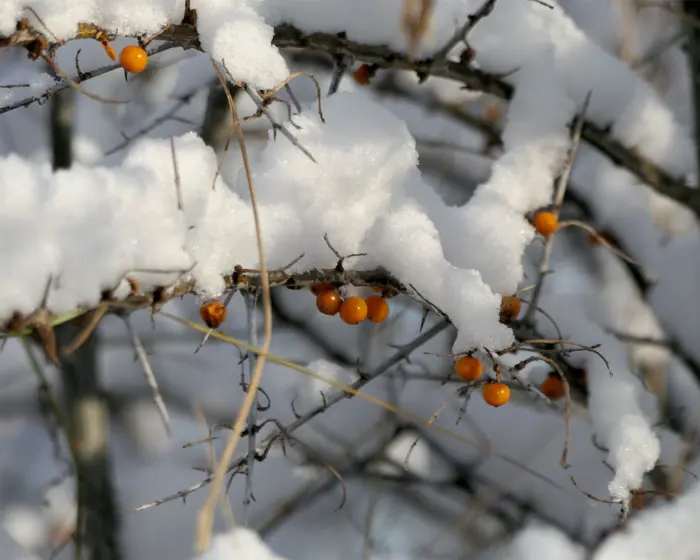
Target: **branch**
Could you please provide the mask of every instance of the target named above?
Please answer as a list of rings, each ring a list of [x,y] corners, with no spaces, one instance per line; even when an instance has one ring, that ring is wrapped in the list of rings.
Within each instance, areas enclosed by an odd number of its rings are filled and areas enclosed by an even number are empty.
[[[413,60],[407,55],[393,50],[386,46],[359,43],[346,38],[345,34],[317,33],[306,34],[291,25],[284,24],[275,27],[272,44],[280,48],[292,48],[321,52],[337,57],[348,56],[368,64],[374,64],[380,69],[390,69],[411,71],[422,77],[432,76],[446,78],[462,83],[466,89],[485,92],[506,100],[512,97],[514,88],[500,77],[475,69],[464,63],[447,61],[441,64],[434,64],[434,60]],[[628,148],[610,136],[605,130],[589,121],[583,125],[582,138],[593,146],[616,164],[623,167],[657,192],[686,206],[700,217],[700,190],[687,187],[683,179],[674,177],[641,155],[633,148]],[[184,24],[170,26],[159,37],[165,44],[153,50],[150,55],[176,46],[201,50],[197,31],[194,26]],[[21,46],[29,49],[43,35],[35,30],[18,32],[9,37],[0,37],[0,46]],[[0,109],[0,114],[16,108],[45,100],[55,93],[70,86],[64,79],[43,94]],[[73,80],[78,83],[118,68],[117,64],[87,73],[82,79]]]
[[[354,383],[348,387],[357,391],[392,367],[408,357],[413,351],[434,337],[450,325],[448,321],[442,320],[427,331],[420,335],[411,342],[403,346],[395,353],[369,373],[364,374]],[[346,391],[333,392],[333,394],[324,399],[322,404],[301,416],[282,430],[278,429],[269,436],[258,446],[257,451],[265,454],[274,441],[294,432],[325,411],[330,407],[347,398],[351,398],[355,395]],[[178,499],[184,499],[192,493],[214,482],[214,476],[210,476],[205,479],[193,485],[186,489],[165,498],[148,503],[133,509],[132,511],[142,511]],[[247,454],[227,466],[226,472],[238,471],[248,460]]]
[[[377,287],[387,289],[397,293],[410,293],[406,286],[382,269],[370,270],[347,270],[340,272],[335,269],[319,269],[291,275],[281,270],[272,270],[266,275],[271,287],[284,287],[294,290],[300,290],[317,283],[349,284],[359,287]],[[106,305],[111,313],[127,310],[148,309],[159,306],[165,302],[162,288],[149,293],[133,293],[121,300],[114,299],[109,291],[105,292],[99,305]],[[235,273],[223,277],[227,292],[233,289],[243,292],[260,292],[263,284],[263,275],[258,270],[247,270],[237,266]],[[28,318],[0,318],[0,334],[11,336],[24,336],[33,331]],[[198,287],[194,281],[185,280],[170,288],[168,300],[189,294],[198,295]],[[83,308],[59,317],[47,310],[49,319],[49,326],[55,327],[90,311],[92,308]]]

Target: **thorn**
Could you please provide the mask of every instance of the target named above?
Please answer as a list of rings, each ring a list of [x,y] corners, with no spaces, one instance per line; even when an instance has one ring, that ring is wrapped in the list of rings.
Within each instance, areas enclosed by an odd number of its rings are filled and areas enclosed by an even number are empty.
[[[429,308],[424,308],[419,329],[419,333],[423,333],[422,332],[423,329],[429,313]]]

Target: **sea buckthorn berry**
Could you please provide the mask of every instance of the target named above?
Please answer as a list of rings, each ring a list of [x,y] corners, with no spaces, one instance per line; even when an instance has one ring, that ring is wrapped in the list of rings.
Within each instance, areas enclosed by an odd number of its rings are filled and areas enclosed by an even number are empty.
[[[216,300],[202,306],[200,309],[200,315],[205,324],[210,328],[214,329],[219,327],[224,321],[228,311],[221,301]]]
[[[358,324],[367,318],[368,308],[366,301],[359,297],[350,297],[341,304],[340,311],[340,317],[346,324],[354,325]]]
[[[361,85],[369,85],[374,73],[368,64],[363,64],[354,71],[353,76],[356,82]]]
[[[482,396],[485,402],[491,406],[498,407],[505,405],[510,399],[510,388],[504,383],[497,382],[495,383],[489,383],[484,386],[482,390]]]
[[[371,322],[378,323],[385,321],[389,314],[389,306],[385,300],[381,297],[373,295],[366,298],[365,301],[368,310],[367,317]]]
[[[564,395],[564,387],[563,383],[561,379],[558,375],[549,375],[545,381],[542,384],[540,388],[541,392],[551,400],[556,400],[560,398]]]
[[[318,294],[316,302],[317,308],[322,314],[333,316],[339,312],[342,303],[342,299],[339,293],[334,290],[330,290]]]
[[[534,218],[533,224],[537,232],[542,236],[547,237],[557,231],[559,225],[557,216],[551,212],[538,212]]]
[[[101,43],[105,51],[108,56],[112,61],[116,61],[117,58],[116,53],[113,47],[105,40],[104,39]]]
[[[148,55],[144,49],[139,46],[133,45],[129,45],[121,51],[119,60],[120,64],[126,71],[134,73],[142,72],[146,67],[148,63]]]
[[[333,291],[335,287],[331,284],[327,283],[316,283],[311,285],[310,283],[309,288],[312,293],[317,296],[322,293],[329,291]]]
[[[483,365],[481,361],[471,356],[464,356],[455,362],[455,370],[457,377],[465,381],[475,381],[480,378],[483,372]]]
[[[500,309],[500,321],[503,323],[507,323],[517,318],[520,312],[521,306],[520,300],[515,296],[503,296]]]

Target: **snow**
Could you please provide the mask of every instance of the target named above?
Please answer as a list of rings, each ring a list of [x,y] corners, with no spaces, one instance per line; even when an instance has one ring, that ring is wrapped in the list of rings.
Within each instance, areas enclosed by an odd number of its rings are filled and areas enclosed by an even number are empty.
[[[680,560],[690,560],[700,554],[700,544],[696,536],[696,527],[693,521],[700,511],[700,485],[696,484],[685,495],[670,503],[646,510],[630,521],[625,531],[617,533],[609,538],[601,547],[595,556],[595,560],[654,560],[671,557]]]
[[[289,73],[286,63],[276,47],[271,45],[274,30],[260,16],[248,2],[229,2],[222,0],[198,0],[192,3],[192,8],[197,10],[198,16],[197,24],[203,49],[216,61],[223,62],[232,75],[234,80],[254,84],[257,89],[271,89],[286,79]],[[258,2],[251,2],[254,6]]]
[[[571,543],[569,539],[554,528],[543,526],[533,525],[525,528],[518,534],[503,556],[504,560],[583,560],[585,556],[583,549]]]
[[[697,295],[697,287],[700,280],[700,234],[682,236],[670,241],[663,250],[660,257],[660,266],[665,270],[676,270],[682,265],[683,274],[664,274],[651,290],[649,298],[652,306],[656,309],[661,321],[683,347],[687,353],[694,357],[696,361],[700,361],[700,350],[697,344],[697,335],[700,331],[700,313]]]
[[[238,527],[225,534],[216,535],[209,550],[195,557],[193,560],[234,560],[242,557],[248,560],[284,560],[282,557],[275,554],[262,542],[256,533],[246,528]]]
[[[125,294],[127,273],[140,282],[141,289],[173,283],[194,265],[191,274],[203,296],[216,296],[224,289],[222,276],[239,263],[248,268],[258,267],[250,205],[218,179],[215,188],[211,188],[216,169],[215,154],[192,133],[175,141],[184,211],[178,210],[170,143],[151,139],[135,142],[119,169],[78,165],[52,176],[48,164],[36,167],[13,155],[0,160],[5,179],[0,184],[0,195],[13,199],[0,213],[6,246],[5,261],[11,272],[1,280],[7,298],[0,298],[0,316],[32,312],[40,301],[49,276],[55,279],[47,307],[60,315],[82,305],[96,305],[103,291],[119,286],[115,294]],[[304,252],[306,256],[294,268],[333,267],[335,259],[322,238],[325,233],[341,254],[367,252],[369,265],[380,263],[440,307],[453,310],[450,316],[461,332],[457,345],[462,351],[480,345],[503,348],[513,340],[509,330],[498,322],[499,299],[474,270],[456,268],[445,260],[435,226],[421,209],[405,200],[410,183],[420,183],[415,145],[403,122],[365,96],[339,93],[325,102],[326,125],[310,111],[297,119],[299,140],[318,160],[315,164],[289,142],[270,142],[255,165],[254,182],[263,224],[263,237],[270,266],[280,266]],[[28,183],[22,196],[12,196],[18,176]],[[245,192],[245,176],[241,173],[236,191]],[[11,231],[26,243],[9,242]],[[164,272],[139,273],[139,269]],[[97,195],[94,184],[102,185]],[[85,271],[86,259],[92,266]]]
[[[492,14],[477,25],[468,40],[477,53],[475,68],[499,74],[516,89],[503,120],[503,148],[470,199],[465,188],[452,199],[469,202],[447,206],[441,196],[451,189],[419,171],[418,139],[446,139],[478,149],[482,139],[449,122],[418,115],[413,104],[388,102],[345,79],[338,94],[322,99],[325,123],[318,117],[312,97],[303,94],[304,109],[287,128],[314,156],[315,164],[284,138],[249,139],[268,265],[278,267],[305,253],[292,271],[336,265],[323,235],[342,253],[367,252],[348,266],[366,270],[381,265],[449,314],[459,332],[435,350],[507,347],[514,339],[511,330],[498,322],[500,298],[531,282],[523,273],[537,265],[534,232],[524,216],[551,202],[553,185],[570,146],[568,125],[589,91],[593,92],[587,117],[625,145],[682,179],[696,175],[688,71],[681,49],[672,49],[665,84],[644,80],[619,58],[622,17],[615,2],[560,2],[550,9],[530,0],[499,0]],[[0,178],[0,322],[15,312],[34,312],[51,277],[48,307],[59,314],[99,302],[103,290],[115,288],[117,298],[128,293],[124,275],[138,279],[143,290],[193,278],[202,298],[222,294],[222,276],[237,264],[256,269],[259,264],[247,185],[238,154],[229,153],[221,177],[212,185],[219,158],[195,133],[204,114],[208,85],[214,78],[210,57],[255,89],[275,88],[296,68],[273,43],[274,27],[288,22],[305,32],[347,32],[349,39],[403,51],[408,44],[400,23],[404,0],[369,1],[295,0],[193,0],[204,54],[178,49],[153,57],[148,72],[125,81],[118,71],[88,82],[87,89],[132,103],[106,106],[77,96],[76,163],[70,170],[52,173],[46,152],[45,107],[3,114]],[[640,336],[674,335],[691,358],[698,356],[698,228],[693,214],[654,193],[588,147],[581,146],[571,187],[590,205],[597,227],[611,229],[655,284],[649,296],[640,293],[615,258],[604,247],[586,248],[587,263],[572,231],[556,237],[551,280],[540,303],[574,342],[599,346],[615,374],[593,353],[574,353],[568,359],[588,372],[590,424],[615,473],[605,481],[611,498],[625,504],[660,457],[662,432],[653,428],[657,398],[645,392],[637,373],[682,369],[666,347],[626,345],[604,331],[609,328]],[[304,324],[347,360],[346,368],[276,324],[274,350],[305,362],[322,376],[350,383],[366,347],[403,343],[417,332],[418,312],[406,301],[393,304],[391,327],[365,325],[353,330],[327,317],[314,316]],[[59,10],[51,0],[30,1],[52,33],[67,39],[86,20],[131,37],[113,42],[116,49],[182,18],[185,0],[77,0]],[[629,533],[612,537],[595,557],[599,560],[697,556],[687,522],[697,510],[698,490],[684,498],[632,520]],[[350,512],[332,518],[324,501],[292,528],[307,538],[310,525],[333,529],[327,541],[291,543],[289,527],[270,537],[289,558],[317,557],[319,548],[338,553],[341,541],[359,555],[357,527],[364,526],[369,489],[357,484],[350,493]],[[498,412],[473,403],[480,421],[507,451],[531,447],[530,431],[551,442],[544,418],[524,393]],[[241,394],[231,379],[231,349],[210,343],[197,358],[198,377],[173,382],[189,397],[196,393],[223,409],[227,421]],[[341,415],[324,414],[305,441],[341,450],[343,440],[368,440],[360,431],[380,432],[377,410],[355,398],[338,405]],[[323,469],[297,464],[275,452],[256,471],[257,513],[271,514],[292,485],[327,476]],[[437,533],[440,517],[398,523],[404,504],[386,512],[379,524],[385,551],[363,551],[368,558],[411,558],[406,541],[421,547]],[[27,60],[24,52],[11,49],[0,59],[4,83],[27,83],[30,87],[0,90],[2,106],[39,93],[54,82],[43,64]],[[553,528],[529,527],[513,541],[508,558],[582,558],[584,553]],[[483,0],[444,0],[436,4],[417,57],[433,55]],[[330,390],[316,379],[289,380],[272,364],[266,370],[266,390],[286,407],[279,417],[289,419],[288,401],[293,397],[301,412],[322,402],[320,391]],[[34,508],[6,506],[0,536],[2,555],[12,556],[13,539],[34,550],[47,535]],[[132,502],[146,492],[169,492],[197,480],[188,469],[164,464],[139,471],[146,483],[136,488],[128,472],[123,475]],[[251,530],[238,528],[217,537],[214,548],[201,558],[277,558]],[[183,121],[170,123],[112,156],[102,155],[121,142],[120,132],[136,131],[186,93],[193,96]],[[419,87],[413,74],[399,74],[399,83],[466,110],[483,94],[463,91],[454,81],[432,78]],[[127,411],[139,447],[151,449],[153,461],[171,450],[157,418],[136,406]],[[413,401],[399,390],[401,406],[428,417],[450,388],[435,388],[434,383],[410,381]],[[97,41],[77,41],[60,48],[56,59],[70,73],[77,48],[83,49],[83,70],[108,64]],[[641,11],[635,55],[675,29]],[[540,495],[557,520],[576,519],[579,493]],[[0,34],[12,34],[17,19],[28,15],[38,29],[44,29],[18,0],[0,0]],[[412,472],[428,478],[435,457],[422,439],[412,454]],[[669,393],[669,403],[682,391],[688,411],[697,410],[697,381],[683,369],[683,384]],[[152,356],[175,380],[187,362],[174,350]],[[596,453],[574,440],[571,457],[581,457],[581,472],[600,467]],[[174,137],[184,205],[177,208],[169,137]],[[124,387],[123,370],[134,367],[123,348],[114,365],[114,387]],[[389,444],[386,454],[401,462],[414,435]],[[187,532],[174,530],[172,550],[186,550]],[[314,305],[296,292],[292,316]],[[242,333],[242,309],[232,304],[231,320]],[[53,515],[73,519],[74,511],[54,503]],[[390,391],[374,382],[366,389],[387,399]],[[303,79],[291,83],[295,92],[314,90]],[[245,96],[238,102],[242,115],[255,111]],[[471,161],[458,152],[452,158],[473,172]],[[433,359],[413,371],[444,369]],[[580,420],[572,432],[584,441],[588,434]],[[243,125],[246,131],[267,126],[262,119]],[[177,425],[188,433],[197,431],[188,418]],[[320,427],[343,434],[330,443]],[[601,527],[607,519],[597,504],[594,514]],[[140,518],[132,517],[128,532],[139,532]],[[285,120],[283,105],[271,106],[277,118]],[[324,92],[330,76],[317,72]],[[381,499],[392,504],[396,497],[386,490]],[[235,483],[230,500],[240,503]],[[553,336],[544,318],[538,326]],[[183,513],[182,526],[193,525]]]
[[[585,368],[588,391],[588,406],[593,427],[601,445],[609,449],[608,460],[615,470],[615,474],[608,487],[612,499],[627,505],[631,491],[641,487],[644,474],[652,469],[660,456],[660,443],[641,404],[641,386],[630,370],[623,345],[612,336],[605,333],[589,319],[581,308],[570,306],[570,296],[549,296],[544,298],[542,304],[558,325],[565,339],[588,346],[600,345],[595,348],[608,361],[613,373],[612,377],[607,366],[600,357],[590,352],[580,353],[570,360],[571,365]],[[548,321],[540,320],[538,324],[548,337],[556,337],[556,333]]]

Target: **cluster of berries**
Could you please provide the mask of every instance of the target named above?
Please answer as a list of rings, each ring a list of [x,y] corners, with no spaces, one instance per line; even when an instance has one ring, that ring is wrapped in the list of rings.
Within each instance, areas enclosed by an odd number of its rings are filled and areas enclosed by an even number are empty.
[[[463,356],[454,363],[456,377],[467,382],[474,382],[480,379],[483,373],[483,365],[480,360],[472,356]],[[511,392],[509,386],[499,381],[497,382],[487,382],[482,389],[482,396],[485,402],[491,406],[496,407],[502,406],[510,400]],[[564,395],[564,388],[563,383],[559,376],[553,373],[547,377],[540,387],[541,392],[551,400],[556,400],[560,398]]]
[[[383,295],[371,295],[367,298],[351,297],[344,299],[336,287],[331,284],[313,284],[308,287],[316,297],[316,307],[322,314],[332,316],[339,315],[344,322],[350,325],[356,325],[366,320],[376,323],[384,322],[389,317],[389,306],[385,299],[390,297],[389,293],[380,288],[372,288]],[[225,320],[227,313],[226,307],[220,300],[213,300],[201,306],[200,315],[204,323],[210,328],[214,329],[219,327]]]
[[[312,284],[309,288],[316,297],[316,305],[319,312],[326,315],[333,316],[339,314],[342,321],[350,325],[356,325],[366,320],[376,323],[381,323],[389,317],[389,307],[384,296],[372,295],[364,299],[360,297],[351,297],[343,299],[336,287],[331,284]],[[376,291],[383,291],[379,288],[372,288]]]

